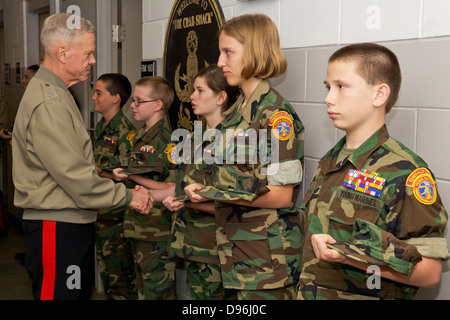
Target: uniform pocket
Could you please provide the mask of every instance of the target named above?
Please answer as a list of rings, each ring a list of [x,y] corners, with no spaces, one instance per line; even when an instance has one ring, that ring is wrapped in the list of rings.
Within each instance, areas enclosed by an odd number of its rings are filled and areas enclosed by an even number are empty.
[[[133,153],[131,159],[132,163],[136,166],[151,166],[155,164],[157,159],[157,158],[156,154],[149,152],[140,152],[138,153]]]
[[[367,205],[366,203],[371,203],[372,200],[379,200],[369,195],[353,191],[343,187],[341,187],[334,192],[332,200],[328,208],[328,213],[329,225],[328,232],[336,241],[347,241],[352,235],[354,227],[354,224],[358,218],[369,222],[375,224],[380,215],[379,207]]]
[[[197,248],[200,250],[217,250],[216,240],[215,235],[215,223],[214,216],[210,215],[203,214],[197,213],[198,214],[193,213],[192,215],[186,216],[186,223],[184,239],[184,243],[187,247],[192,248]]]
[[[257,164],[258,148],[257,143],[258,141],[256,136],[252,137],[250,133],[235,133],[238,135],[243,135],[235,137],[232,145],[228,145],[225,151],[225,160],[234,164]]]
[[[163,171],[162,164],[162,159],[155,154],[150,152],[141,152],[137,153],[132,153],[129,168],[124,171],[124,173],[133,174],[153,174],[153,176],[146,177],[155,180],[159,180],[159,177]]]
[[[228,238],[232,245],[232,261],[235,269],[238,273],[247,274],[252,274],[273,273],[272,264],[268,236],[267,226],[265,222],[253,222],[249,223],[231,223],[227,224],[227,232]]]

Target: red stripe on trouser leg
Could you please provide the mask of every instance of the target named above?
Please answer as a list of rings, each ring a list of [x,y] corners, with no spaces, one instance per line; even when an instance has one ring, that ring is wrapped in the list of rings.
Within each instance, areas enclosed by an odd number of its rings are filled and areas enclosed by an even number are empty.
[[[43,221],[42,244],[42,252],[43,274],[43,279],[41,291],[41,300],[53,300],[54,296],[55,279],[56,269],[56,222],[52,221]]]

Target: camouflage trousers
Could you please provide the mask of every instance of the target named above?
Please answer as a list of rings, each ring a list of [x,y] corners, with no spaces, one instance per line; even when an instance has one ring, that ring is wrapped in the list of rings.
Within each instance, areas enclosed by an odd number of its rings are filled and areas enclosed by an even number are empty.
[[[230,290],[232,291],[236,291],[237,295],[237,300],[297,300],[297,284],[293,284],[285,287],[275,289],[261,290]]]
[[[224,289],[221,275],[220,266],[218,265],[193,261],[186,260],[187,281],[190,287],[191,296],[193,300],[235,300],[236,296],[229,290]]]
[[[177,259],[175,256],[168,253],[168,241],[145,241],[131,238],[133,252],[135,265],[137,291],[139,300],[176,300],[176,291],[175,268]]]
[[[219,265],[208,264],[186,260],[187,281],[190,286],[191,295],[193,300],[240,300],[244,301],[249,300],[297,300],[297,285],[295,284],[281,288],[265,290],[246,290],[224,289]]]
[[[133,300],[137,299],[137,293],[135,285],[135,275],[133,258],[130,240],[123,237],[123,223],[116,221],[96,221],[96,253],[99,270],[105,293],[109,299],[116,300]]]

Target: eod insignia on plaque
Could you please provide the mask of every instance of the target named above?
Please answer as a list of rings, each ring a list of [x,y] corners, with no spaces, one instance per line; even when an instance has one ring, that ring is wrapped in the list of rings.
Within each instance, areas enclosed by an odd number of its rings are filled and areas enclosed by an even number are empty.
[[[201,120],[192,113],[190,96],[193,92],[194,81],[200,70],[207,65],[216,64],[219,56],[218,39],[218,34],[223,22],[223,13],[217,0],[176,0],[173,7],[167,26],[164,55],[164,77],[173,84],[175,92],[175,99],[168,112],[171,129],[184,128],[190,131],[194,130],[194,121]]]

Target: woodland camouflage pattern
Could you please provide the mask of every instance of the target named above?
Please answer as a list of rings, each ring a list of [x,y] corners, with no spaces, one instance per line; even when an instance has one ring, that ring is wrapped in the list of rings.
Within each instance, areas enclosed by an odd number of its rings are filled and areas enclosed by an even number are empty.
[[[433,204],[421,204],[413,194],[413,188],[405,184],[409,175],[418,168],[427,168],[426,163],[406,147],[389,136],[386,126],[384,126],[349,156],[338,162],[338,157],[345,144],[345,137],[319,161],[319,166],[303,201],[303,229],[305,236],[305,243],[302,261],[302,272],[300,277],[298,299],[412,299],[418,288],[382,279],[380,288],[369,289],[366,282],[370,275],[366,271],[341,264],[322,261],[316,258],[311,243],[311,234],[330,234],[338,243],[330,246],[349,257],[372,265],[387,266],[407,275],[423,256],[440,259],[447,259],[449,255],[446,241],[443,234],[447,221],[447,214],[438,194]],[[344,178],[350,169],[367,170],[378,173],[386,182],[378,198],[343,186]]]
[[[144,127],[139,130],[135,137],[129,165],[123,172],[129,174],[137,174],[156,181],[175,182],[177,173],[177,166],[168,159],[170,155],[166,152],[168,147],[171,143],[171,132],[166,125],[164,118],[155,124],[146,132]],[[151,241],[164,241],[168,240],[170,234],[171,214],[160,202],[154,202],[153,207],[148,215],[142,215],[129,208],[125,220],[125,236],[137,239]],[[128,179],[127,184],[127,188],[134,188],[136,184]]]
[[[97,258],[99,269],[101,275],[105,293],[112,299],[137,299],[137,294],[135,288],[134,264],[129,241],[124,238],[123,223],[125,208],[99,210],[96,223],[97,233],[96,242]],[[104,170],[110,171],[115,168],[128,164],[132,147],[132,142],[135,134],[135,130],[133,126],[120,110],[106,126],[104,118],[100,120],[95,129],[95,136],[93,141],[94,153],[94,158],[98,167]]]
[[[294,206],[299,186],[297,182],[291,207],[283,209],[264,209],[233,205],[216,201],[216,236],[224,285],[227,289],[250,290],[262,290],[282,288],[296,283],[300,272],[302,240],[300,229],[299,213]],[[237,109],[244,99],[242,94],[233,108],[229,109],[223,124],[222,133],[229,129],[244,129],[252,128],[257,133],[263,130],[272,131],[269,121],[274,114],[283,110],[287,113],[291,123],[292,136],[284,141],[279,140],[279,150],[271,150],[272,146],[269,133],[268,146],[269,152],[279,152],[279,162],[294,161],[303,162],[304,127],[292,107],[279,93],[272,89],[268,80],[264,80],[255,91],[241,114]],[[260,170],[267,165],[258,162],[253,164],[248,161],[242,164],[237,163],[239,138],[234,150],[224,147],[224,164],[212,170],[212,183],[215,188],[211,195],[211,199],[217,199],[219,189],[219,199],[223,197],[253,199],[260,194],[267,191],[268,179]],[[259,155],[259,150],[254,150],[246,138],[242,146],[245,154],[251,156]],[[230,160],[235,164],[226,164]],[[295,173],[301,176],[301,171]]]
[[[172,226],[171,247],[172,252],[177,256],[185,260],[189,286],[191,290],[191,296],[193,300],[221,300],[226,299],[221,277],[215,234],[215,219],[214,215],[191,208],[185,207],[176,212]],[[211,186],[211,168],[203,162],[200,164],[193,164],[193,155],[202,151],[203,145],[193,146],[194,153],[190,155],[191,159],[185,164],[181,164],[179,168],[175,194],[180,200],[185,201],[189,200],[189,197],[183,193],[185,187],[191,184],[197,184],[201,186]]]
[[[215,219],[213,215],[194,209],[185,207],[177,212],[176,216],[173,223],[171,249],[179,257],[189,260],[219,265],[219,261],[215,237]],[[184,188],[190,184],[198,184],[202,186],[211,184],[211,175],[201,170],[202,165],[192,164],[182,164],[180,167],[179,177],[176,187],[175,196],[180,196],[186,201],[188,197],[183,192]]]
[[[128,119],[124,116],[122,111],[120,110],[105,127],[104,118],[102,118],[95,128],[95,137],[93,142],[95,163],[102,169],[111,171],[115,168],[128,165],[132,143],[135,133],[135,129]]]
[[[235,300],[236,296],[234,293],[228,290],[224,290],[219,264],[202,263],[200,262],[190,260],[186,260],[186,266],[187,276],[190,288],[191,296],[193,300]]]
[[[110,299],[117,300],[134,300],[138,298],[135,282],[135,272],[132,251],[130,241],[124,237],[123,221],[102,220],[97,222],[97,234],[96,241],[97,261],[99,270],[102,280],[104,291]]]
[[[132,239],[133,250],[135,255],[136,268],[138,269],[137,284],[139,299],[154,300],[164,299],[169,300],[175,299],[175,257],[169,254],[169,242],[172,214],[159,202],[154,202],[153,206],[148,215],[142,215],[129,208],[125,216],[124,227],[124,235]],[[129,165],[124,171],[129,174],[137,174],[156,181],[175,182],[177,167],[173,162],[170,151],[171,141],[171,132],[165,123],[165,119],[161,119],[145,132],[145,126],[139,130],[133,142],[134,144]],[[134,188],[136,184],[128,179],[127,188]]]

